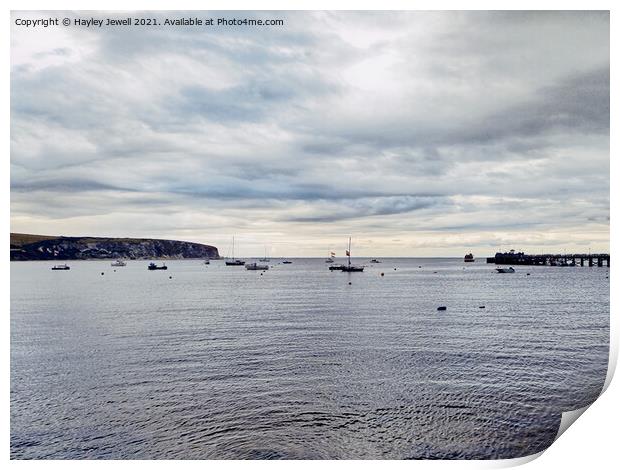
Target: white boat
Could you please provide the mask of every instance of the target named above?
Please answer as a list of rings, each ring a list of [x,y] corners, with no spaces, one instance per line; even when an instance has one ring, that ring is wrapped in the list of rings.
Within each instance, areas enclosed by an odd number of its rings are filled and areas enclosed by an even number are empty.
[[[251,263],[245,265],[246,270],[268,270],[269,268],[269,266],[265,264]]]
[[[125,262],[121,260],[116,260],[116,261],[111,263],[111,266],[114,267],[121,267],[126,266],[126,262]]]
[[[234,236],[233,235],[232,248],[232,260],[226,261],[225,264],[227,266],[241,266],[245,265],[245,261],[236,259],[235,256],[234,250],[235,242]]]
[[[496,268],[496,271],[499,273],[514,273],[515,271],[516,270],[512,267],[507,267],[509,268]]]

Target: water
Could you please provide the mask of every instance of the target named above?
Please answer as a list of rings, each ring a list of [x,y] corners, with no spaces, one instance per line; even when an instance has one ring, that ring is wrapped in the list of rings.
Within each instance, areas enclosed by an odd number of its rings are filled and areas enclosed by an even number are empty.
[[[130,261],[127,267],[113,268],[108,261],[70,262],[71,271],[51,271],[47,262],[11,262],[11,457],[15,459],[243,459],[247,458],[362,459],[512,458],[538,452],[550,445],[558,429],[561,412],[589,405],[599,394],[606,374],[609,342],[609,284],[607,268],[553,267],[517,267],[516,274],[496,274],[491,264],[465,264],[459,259],[386,259],[362,273],[329,272],[323,260],[295,259],[292,265],[277,264],[263,275],[214,261],[207,267],[198,260],[168,261],[169,271],[148,272],[147,261]]]

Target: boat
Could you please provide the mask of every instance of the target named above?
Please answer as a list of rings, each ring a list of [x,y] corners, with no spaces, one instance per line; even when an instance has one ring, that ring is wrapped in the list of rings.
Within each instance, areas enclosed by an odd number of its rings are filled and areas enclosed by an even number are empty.
[[[346,251],[346,255],[348,258],[348,264],[343,266],[341,270],[341,271],[346,272],[363,272],[364,268],[364,266],[360,266],[354,265],[351,264],[351,259],[350,255],[351,249],[351,237],[349,237],[349,241],[348,248]]]
[[[282,263],[283,264],[292,264],[292,261],[287,260],[283,260]]]
[[[382,262],[376,259],[372,259],[371,258],[370,263],[380,263]]]
[[[512,267],[507,267],[509,268],[496,268],[496,271],[499,273],[514,273],[515,271],[516,270]]]
[[[330,251],[328,254],[328,256],[325,260],[325,263],[334,263],[334,258],[336,254],[335,253]]]
[[[267,256],[267,249],[265,246],[265,253],[264,257],[259,259],[260,262],[269,262],[270,260]]]
[[[63,264],[61,265],[55,265],[50,269],[53,270],[70,270],[70,268],[67,264]]]
[[[329,266],[328,270],[329,269],[331,271],[340,271],[344,269],[345,267],[345,265],[340,264],[338,265]]]
[[[114,267],[121,267],[126,266],[126,262],[125,262],[121,260],[116,260],[116,261],[111,263],[111,266]]]
[[[250,263],[245,265],[245,269],[248,270],[268,270],[269,268],[269,266],[265,264],[260,264],[253,262],[255,263]]]
[[[158,266],[156,263],[152,262],[148,264],[148,270],[166,270],[168,269],[164,262],[162,265],[163,266]]]
[[[225,264],[227,266],[241,266],[245,265],[245,261],[241,260],[235,258],[234,248],[235,244],[235,240],[233,236],[232,247],[232,260],[226,261]]]
[[[208,259],[204,260],[204,264],[207,265],[211,264],[210,263],[210,261],[211,260]]]
[[[467,254],[466,254],[464,258],[464,262],[475,262],[475,259],[473,254],[471,253]]]

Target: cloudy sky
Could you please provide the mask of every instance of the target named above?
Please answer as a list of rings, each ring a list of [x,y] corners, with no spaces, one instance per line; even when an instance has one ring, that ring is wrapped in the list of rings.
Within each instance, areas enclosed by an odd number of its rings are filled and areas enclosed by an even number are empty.
[[[341,252],[350,234],[354,240],[354,256],[461,256],[470,250],[480,257],[511,248],[529,251],[609,250],[609,17],[607,13],[557,12],[365,12],[267,12],[249,13],[195,12],[184,16],[282,18],[285,26],[257,27],[33,28],[11,27],[11,230],[25,233],[172,238],[215,244],[225,255],[235,234],[241,256],[260,255],[266,245],[274,256],[325,256],[329,248]],[[53,13],[53,17],[90,18],[92,13]],[[160,12],[142,17],[177,18],[184,14]],[[15,13],[12,18],[42,18],[45,13]],[[128,16],[103,13],[96,18]]]

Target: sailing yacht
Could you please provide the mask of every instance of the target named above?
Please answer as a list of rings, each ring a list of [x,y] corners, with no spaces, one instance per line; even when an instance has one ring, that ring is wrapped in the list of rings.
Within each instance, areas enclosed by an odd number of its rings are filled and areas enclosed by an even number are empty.
[[[270,260],[267,256],[267,249],[265,246],[265,253],[264,257],[259,259],[259,261],[264,262],[269,262]]]
[[[325,263],[334,263],[334,258],[336,254],[335,253],[330,251],[329,253],[328,251],[328,256],[325,261]]]
[[[348,250],[346,250],[346,254],[348,258],[348,263],[347,265],[343,265],[341,271],[346,272],[363,272],[364,268],[364,266],[360,266],[352,265],[351,262],[351,258],[350,254],[351,250],[351,237],[349,237],[349,241]]]
[[[245,265],[245,261],[236,259],[235,256],[234,250],[235,242],[234,236],[233,235],[232,248],[232,260],[227,260],[225,263],[226,266],[241,266]]]

